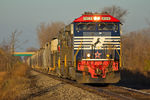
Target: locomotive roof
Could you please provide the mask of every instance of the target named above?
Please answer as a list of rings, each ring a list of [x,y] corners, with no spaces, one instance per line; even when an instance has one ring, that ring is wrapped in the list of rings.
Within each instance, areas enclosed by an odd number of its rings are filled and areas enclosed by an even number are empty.
[[[73,21],[74,22],[121,22],[119,20],[112,16],[108,14],[83,14],[83,15]]]

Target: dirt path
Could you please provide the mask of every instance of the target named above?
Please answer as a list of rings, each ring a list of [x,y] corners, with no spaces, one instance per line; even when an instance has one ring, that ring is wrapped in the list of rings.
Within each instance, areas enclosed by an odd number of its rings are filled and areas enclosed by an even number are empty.
[[[26,90],[24,94],[26,94],[25,98],[22,99],[29,100],[106,100],[100,96],[93,94],[81,89],[65,83],[62,83],[62,82],[51,78],[47,76],[34,71],[29,72],[31,73],[30,79],[31,78],[30,88]]]

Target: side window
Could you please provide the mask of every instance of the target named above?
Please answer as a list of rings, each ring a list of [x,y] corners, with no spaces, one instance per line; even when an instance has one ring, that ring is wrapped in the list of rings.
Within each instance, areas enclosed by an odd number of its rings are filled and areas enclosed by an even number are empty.
[[[87,30],[87,25],[83,23],[80,23],[76,25],[76,30],[80,31],[83,30]]]

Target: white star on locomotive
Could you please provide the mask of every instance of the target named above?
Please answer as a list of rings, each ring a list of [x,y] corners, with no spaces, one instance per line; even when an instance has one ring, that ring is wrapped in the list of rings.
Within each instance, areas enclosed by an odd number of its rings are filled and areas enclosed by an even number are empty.
[[[95,58],[100,58],[101,53],[98,52],[98,50],[95,54]]]

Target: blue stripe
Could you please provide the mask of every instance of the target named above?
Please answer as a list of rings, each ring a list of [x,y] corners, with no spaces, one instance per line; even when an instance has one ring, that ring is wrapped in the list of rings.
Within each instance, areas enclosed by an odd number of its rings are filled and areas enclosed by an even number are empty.
[[[120,48],[120,46],[116,46],[116,48]],[[107,47],[100,47],[103,48],[109,48]]]
[[[105,45],[121,45],[119,44],[102,44]]]
[[[80,32],[76,32],[75,31],[74,36],[120,36],[120,33],[119,32],[109,31],[94,31],[96,32],[92,31],[94,32],[88,31],[78,31]]]
[[[84,45],[92,45],[90,44],[81,44]],[[73,44],[76,45],[82,45],[80,44]]]
[[[74,40],[83,39],[94,39],[92,38],[74,38]]]
[[[119,38],[104,38],[107,39],[121,39]]]
[[[91,41],[81,41],[84,42],[93,42]],[[82,42],[80,41],[73,41],[76,42]]]
[[[121,42],[119,41],[103,41],[106,42]]]
[[[83,46],[80,48],[90,48],[90,46]],[[77,48],[79,47],[75,47],[73,48]]]

